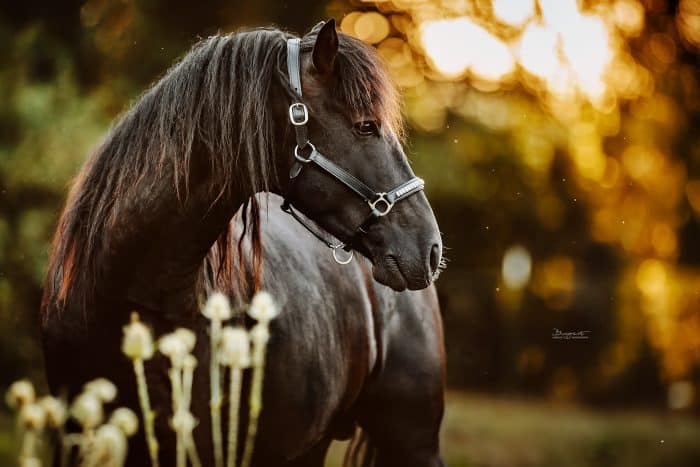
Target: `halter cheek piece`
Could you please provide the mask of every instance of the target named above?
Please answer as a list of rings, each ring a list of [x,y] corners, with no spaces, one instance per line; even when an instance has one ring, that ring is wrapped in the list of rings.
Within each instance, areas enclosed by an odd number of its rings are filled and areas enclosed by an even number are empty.
[[[290,178],[295,179],[304,167],[311,164],[333,177],[358,195],[368,204],[370,211],[368,216],[347,241],[334,244],[326,239],[317,229],[313,227],[295,211],[290,202],[286,198],[281,207],[311,233],[325,244],[332,250],[334,260],[340,264],[348,264],[354,257],[353,247],[358,237],[367,232],[370,225],[378,219],[388,214],[396,203],[424,189],[424,181],[416,176],[387,192],[376,192],[360,180],[321,154],[309,140],[306,124],[309,118],[308,108],[302,101],[302,95],[300,65],[300,39],[294,38],[287,41],[287,65],[290,84],[297,98],[289,107],[289,117],[296,133],[296,145],[294,151],[295,160],[290,173]],[[337,250],[344,250],[347,255],[343,259]]]

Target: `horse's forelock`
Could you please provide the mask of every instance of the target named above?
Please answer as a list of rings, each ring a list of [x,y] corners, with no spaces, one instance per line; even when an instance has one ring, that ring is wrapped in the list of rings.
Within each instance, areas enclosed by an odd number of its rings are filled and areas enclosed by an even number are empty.
[[[337,78],[334,82],[334,94],[342,100],[342,104],[353,117],[364,117],[371,116],[393,131],[401,140],[404,135],[404,128],[400,95],[390,76],[384,63],[374,48],[358,39],[338,31],[338,54],[335,61],[335,73]],[[315,27],[302,39],[301,48],[303,52],[312,50],[322,23]]]

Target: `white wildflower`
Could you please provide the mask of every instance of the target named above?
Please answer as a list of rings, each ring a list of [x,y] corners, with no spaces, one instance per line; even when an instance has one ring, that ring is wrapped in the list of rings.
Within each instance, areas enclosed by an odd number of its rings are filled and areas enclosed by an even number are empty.
[[[124,338],[122,346],[122,350],[127,356],[131,358],[137,382],[137,391],[141,410],[144,422],[144,431],[152,467],[159,467],[158,451],[159,447],[154,428],[155,415],[151,408],[147,382],[144,367],[143,360],[151,358],[154,352],[153,340],[150,330],[145,326],[139,322],[138,314],[134,312],[131,316],[131,323],[124,328]]]
[[[35,400],[35,391],[31,382],[27,380],[22,380],[12,383],[6,394],[6,403],[12,408],[19,408],[26,404],[33,403]]]
[[[202,311],[205,317],[211,320],[224,321],[230,319],[232,315],[229,299],[223,294],[219,292],[214,292],[208,299]]]
[[[154,351],[153,340],[151,332],[144,324],[139,321],[138,314],[134,312],[131,316],[131,323],[124,327],[124,335],[122,345],[122,352],[130,358],[146,360],[150,359],[153,355]]]
[[[182,366],[185,356],[189,354],[187,344],[178,332],[173,332],[160,338],[158,342],[158,350],[169,358],[173,367],[179,368]]]
[[[267,292],[261,291],[254,296],[247,313],[253,318],[263,324],[267,324],[279,314],[279,311],[271,295]]]
[[[91,466],[93,465],[98,466],[102,465],[106,459],[109,466],[123,466],[126,459],[128,445],[126,437],[122,430],[115,426],[110,424],[104,424],[97,429],[90,445],[90,449],[86,457],[86,464]]]
[[[117,427],[128,437],[133,435],[137,432],[139,424],[136,414],[129,408],[122,407],[115,410],[110,417],[109,424]]]
[[[44,409],[37,403],[30,403],[22,406],[19,413],[19,421],[22,426],[28,429],[39,431],[44,428],[46,421],[46,415]]]
[[[175,334],[179,336],[186,348],[188,353],[192,352],[194,348],[196,341],[196,337],[193,331],[189,329],[185,328],[179,328],[175,330]]]
[[[103,418],[103,408],[101,400],[95,394],[88,392],[84,392],[75,399],[71,406],[70,410],[71,416],[77,420],[81,424],[83,428],[87,429],[94,428],[102,422]]]
[[[104,378],[98,378],[85,384],[83,388],[85,392],[91,393],[98,397],[103,403],[107,403],[111,402],[116,398],[117,392],[116,386],[110,381]]]
[[[197,423],[195,418],[192,413],[186,410],[178,410],[172,418],[171,421],[171,425],[174,431],[185,434],[185,435],[189,435],[195,427]]]
[[[223,329],[220,350],[220,360],[224,365],[239,368],[247,368],[250,364],[250,346],[248,334],[245,330],[239,327],[227,327]]]
[[[39,402],[40,406],[44,409],[46,417],[46,421],[49,426],[56,429],[60,428],[64,425],[66,418],[66,413],[67,411],[64,402],[56,398],[49,396],[45,396]]]

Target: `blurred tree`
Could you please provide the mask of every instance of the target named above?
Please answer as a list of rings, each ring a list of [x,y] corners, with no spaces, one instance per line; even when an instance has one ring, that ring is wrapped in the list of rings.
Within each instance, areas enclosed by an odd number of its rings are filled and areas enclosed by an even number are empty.
[[[97,0],[61,2],[30,0],[0,6],[0,40],[8,46],[0,54],[0,301],[0,385],[37,367],[36,318],[48,243],[70,179],[115,116],[200,37],[245,26],[276,24],[300,33],[328,15],[339,19],[342,30],[377,46],[405,94],[407,118],[411,132],[407,149],[424,179],[444,233],[450,265],[437,283],[445,314],[451,384],[487,391],[533,392],[565,400],[664,404],[700,381],[700,249],[695,242],[700,230],[700,148],[696,129],[700,121],[697,47],[700,43],[700,1],[624,0],[578,2],[574,0],[427,0],[262,2]],[[551,338],[555,328],[564,331],[589,331],[587,340],[565,341]]]

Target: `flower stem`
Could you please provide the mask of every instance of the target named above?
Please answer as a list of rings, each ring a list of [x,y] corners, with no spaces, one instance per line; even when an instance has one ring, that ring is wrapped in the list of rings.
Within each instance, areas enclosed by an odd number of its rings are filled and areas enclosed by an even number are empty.
[[[237,367],[231,367],[230,375],[229,398],[229,421],[228,440],[227,467],[234,467],[237,453],[238,430],[239,412],[242,374],[242,370]]]
[[[249,402],[250,412],[248,428],[243,456],[242,467],[248,467],[251,463],[255,439],[257,434],[258,419],[262,408],[262,393],[266,351],[266,343],[254,343],[254,356],[253,360],[254,364],[251,389]]]
[[[21,454],[21,459],[29,459],[35,457],[36,444],[37,438],[37,434],[34,429],[25,429],[23,434]]]
[[[186,366],[183,371],[183,397],[182,402],[184,407],[188,410],[190,409],[191,401],[191,396],[193,380],[193,374],[194,368]]]
[[[70,446],[68,442],[64,427],[60,426],[57,430],[59,443],[59,451],[60,467],[66,467],[68,459],[70,452]]]
[[[136,375],[139,400],[144,421],[144,430],[148,447],[152,467],[159,467],[158,451],[159,447],[155,434],[154,424],[155,416],[151,408],[148,392],[145,373],[142,359],[134,357],[133,362],[134,370]]]
[[[179,410],[184,409],[183,399],[181,373],[179,369],[171,367],[169,373],[172,390],[172,400],[173,414],[177,414]],[[185,436],[181,429],[176,429],[176,467],[186,467],[186,455]]]
[[[222,403],[220,373],[219,360],[218,355],[221,331],[221,323],[218,319],[212,318],[210,334],[211,342],[210,373],[211,396],[210,401],[210,406],[212,425],[212,437],[214,449],[214,453],[215,467],[223,467],[223,453],[221,423],[221,407]]]
[[[190,461],[193,467],[202,467],[201,461],[199,457],[193,437],[192,437],[191,432],[187,437],[186,442],[187,454]]]
[[[182,402],[183,407],[188,411],[190,410],[192,389],[194,373],[194,366],[188,365],[183,368],[183,379]],[[184,438],[188,458],[193,467],[201,467],[201,462],[194,439],[191,433],[186,433]]]

